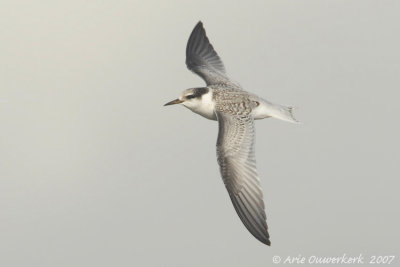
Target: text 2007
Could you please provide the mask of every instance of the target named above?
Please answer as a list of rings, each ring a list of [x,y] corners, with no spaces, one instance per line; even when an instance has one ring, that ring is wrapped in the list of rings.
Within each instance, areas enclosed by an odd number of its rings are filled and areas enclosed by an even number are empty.
[[[391,264],[393,261],[395,257],[396,256],[391,255],[389,256],[371,256],[370,259],[369,263],[372,264]]]

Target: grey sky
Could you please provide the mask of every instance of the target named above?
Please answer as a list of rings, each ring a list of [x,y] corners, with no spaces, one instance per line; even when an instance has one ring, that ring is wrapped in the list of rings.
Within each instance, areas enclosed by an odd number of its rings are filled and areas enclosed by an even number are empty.
[[[229,1],[70,1],[1,1],[0,10],[0,266],[271,266],[273,256],[340,256],[344,253],[351,255],[399,255],[399,147],[400,26],[400,3],[396,1],[250,1],[234,4]],[[272,247],[263,246],[249,234],[235,213],[220,177],[215,155],[217,123],[203,118],[182,107],[162,107],[164,103],[175,98],[186,88],[204,85],[203,81],[187,70],[184,63],[186,41],[198,20],[202,20],[211,42],[223,60],[229,75],[246,89],[274,102],[298,106],[296,117],[305,124],[295,125],[271,119],[256,122],[256,151],[258,168],[264,192]]]

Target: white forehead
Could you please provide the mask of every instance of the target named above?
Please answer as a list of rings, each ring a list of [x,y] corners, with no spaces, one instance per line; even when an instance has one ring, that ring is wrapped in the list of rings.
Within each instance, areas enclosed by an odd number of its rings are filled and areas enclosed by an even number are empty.
[[[190,95],[194,93],[195,91],[195,89],[194,88],[190,88],[188,89],[187,89],[183,91],[183,95]]]

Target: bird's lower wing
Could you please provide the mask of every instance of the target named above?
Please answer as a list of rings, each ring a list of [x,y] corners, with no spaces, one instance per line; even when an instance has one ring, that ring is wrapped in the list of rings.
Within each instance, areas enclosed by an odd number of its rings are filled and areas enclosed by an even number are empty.
[[[228,112],[217,111],[216,113],[219,124],[219,132],[217,142],[217,156],[221,174],[230,197],[236,211],[243,223],[253,236],[266,245],[270,245],[269,237],[262,191],[256,168],[254,145],[255,131],[253,118],[249,115],[233,115]]]

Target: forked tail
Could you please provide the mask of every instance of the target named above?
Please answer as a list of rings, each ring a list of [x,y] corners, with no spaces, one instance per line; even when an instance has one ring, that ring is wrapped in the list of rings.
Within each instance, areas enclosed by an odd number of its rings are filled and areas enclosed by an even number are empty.
[[[291,106],[288,107],[280,105],[271,112],[271,117],[285,121],[298,124],[300,123],[294,116],[293,111],[295,108]]]

